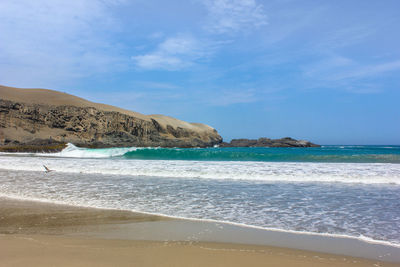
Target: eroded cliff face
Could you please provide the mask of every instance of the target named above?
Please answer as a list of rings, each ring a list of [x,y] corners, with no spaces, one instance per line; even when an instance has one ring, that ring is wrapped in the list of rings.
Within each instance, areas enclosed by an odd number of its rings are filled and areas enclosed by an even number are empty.
[[[73,143],[79,146],[88,147],[115,147],[138,146],[144,147],[148,146],[157,147],[203,147],[212,146],[223,141],[221,136],[212,128],[201,130],[193,130],[189,128],[175,127],[171,125],[163,125],[155,119],[143,119],[118,112],[101,110],[93,107],[81,107],[66,105],[57,106],[41,104],[24,103],[20,101],[15,101],[0,99],[0,146],[5,147],[32,145]]]

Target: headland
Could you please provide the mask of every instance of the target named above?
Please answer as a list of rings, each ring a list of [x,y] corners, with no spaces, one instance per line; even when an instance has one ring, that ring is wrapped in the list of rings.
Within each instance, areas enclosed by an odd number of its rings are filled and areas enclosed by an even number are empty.
[[[80,147],[96,148],[119,147],[178,147],[182,148],[203,147],[211,147],[217,145],[221,147],[314,147],[319,146],[308,141],[289,138],[276,139],[260,138],[256,140],[246,139],[235,139],[227,144],[213,127],[200,123],[191,123],[160,114],[147,115],[104,104],[95,103],[69,94],[47,89],[25,89],[0,86],[0,151],[9,152],[58,152],[65,148],[68,142]]]

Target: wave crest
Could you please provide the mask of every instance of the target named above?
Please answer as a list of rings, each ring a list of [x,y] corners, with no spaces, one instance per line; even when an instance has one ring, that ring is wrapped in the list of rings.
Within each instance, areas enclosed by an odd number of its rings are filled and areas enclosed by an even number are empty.
[[[68,144],[66,148],[59,153],[49,154],[35,154],[39,156],[68,157],[77,158],[112,158],[119,157],[127,159],[158,160],[182,160],[205,161],[250,161],[273,162],[305,162],[360,163],[400,163],[400,147],[374,146],[327,146],[319,148],[265,148],[261,147],[253,148],[220,148],[216,147],[210,148],[145,148],[141,147],[107,148],[95,149],[78,147],[72,144]]]

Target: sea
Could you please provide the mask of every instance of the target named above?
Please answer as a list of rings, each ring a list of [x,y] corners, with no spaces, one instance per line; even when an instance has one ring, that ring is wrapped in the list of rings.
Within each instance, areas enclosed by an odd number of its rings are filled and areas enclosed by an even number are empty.
[[[277,230],[307,234],[351,237],[370,242],[375,242],[400,247],[400,146],[325,146],[314,148],[141,148],[136,147],[96,149],[80,148],[70,144],[59,153],[0,153],[0,196],[90,207],[127,210],[190,219],[223,222],[269,230]],[[43,165],[54,171],[46,173]]]

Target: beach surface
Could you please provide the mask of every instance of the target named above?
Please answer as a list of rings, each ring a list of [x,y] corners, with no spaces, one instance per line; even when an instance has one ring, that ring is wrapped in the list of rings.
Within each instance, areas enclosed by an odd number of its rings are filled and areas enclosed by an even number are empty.
[[[304,250],[266,245],[260,245],[260,242],[249,229],[217,223],[183,220],[126,211],[86,208],[40,202],[26,201],[0,197],[0,266],[399,266],[398,263]],[[266,237],[288,239],[281,232]],[[322,247],[325,241],[317,240]]]

